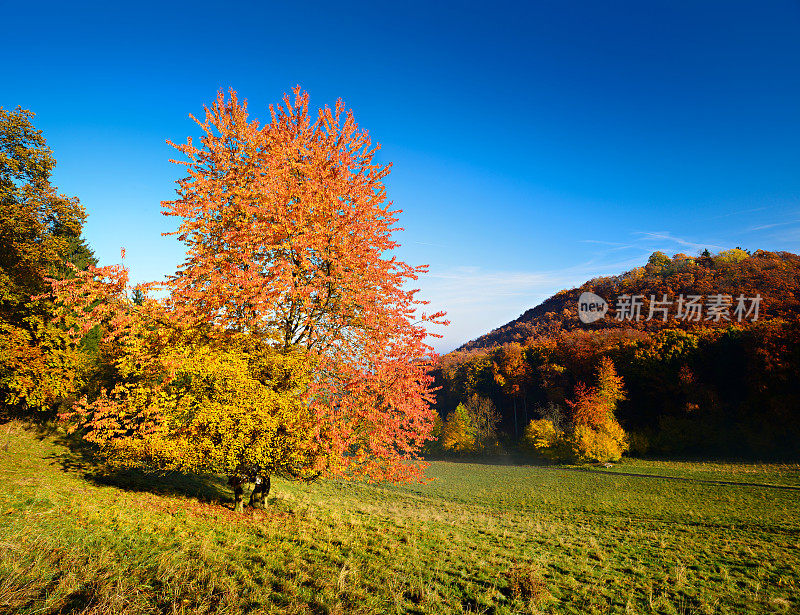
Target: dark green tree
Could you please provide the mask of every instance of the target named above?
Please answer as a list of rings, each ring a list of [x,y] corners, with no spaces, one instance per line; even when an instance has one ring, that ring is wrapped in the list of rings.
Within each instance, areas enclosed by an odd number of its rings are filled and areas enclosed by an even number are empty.
[[[86,215],[77,198],[60,195],[50,181],[56,162],[42,134],[32,123],[33,113],[19,107],[11,112],[0,107],[0,403],[18,407],[43,409],[51,405],[72,386],[74,373],[67,375],[68,368],[62,371],[66,343],[52,320],[49,301],[33,299],[49,289],[48,278],[63,278],[72,274],[70,264],[84,269],[97,261],[80,234]]]

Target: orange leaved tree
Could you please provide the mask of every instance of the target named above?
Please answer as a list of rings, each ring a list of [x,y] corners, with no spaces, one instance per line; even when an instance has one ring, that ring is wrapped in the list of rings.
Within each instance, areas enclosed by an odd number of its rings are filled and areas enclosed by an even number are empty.
[[[571,408],[573,429],[570,440],[574,455],[579,459],[606,462],[619,460],[628,447],[627,437],[614,415],[618,402],[625,398],[624,384],[622,378],[617,374],[613,362],[607,357],[601,357],[597,370],[597,386],[588,388],[580,382],[576,385],[574,399],[566,403]]]
[[[597,461],[601,462],[618,461],[628,448],[628,437],[614,416],[618,402],[625,399],[624,382],[616,372],[613,362],[607,357],[601,357],[596,371],[597,385],[589,388],[582,382],[576,383],[573,399],[565,401],[570,410],[568,417],[569,421],[565,428],[558,426],[560,416],[543,418],[531,421],[525,431],[524,442],[550,457],[560,461]]]
[[[418,452],[430,436],[435,416],[428,368],[434,352],[426,343],[426,324],[443,323],[441,314],[416,315],[423,304],[407,286],[426,268],[411,267],[386,254],[398,245],[391,238],[396,218],[386,199],[382,181],[389,169],[373,162],[375,149],[341,105],[320,111],[314,122],[309,117],[307,96],[297,91],[263,128],[247,120],[246,104],[220,96],[206,114],[202,147],[176,146],[188,156],[188,176],[179,182],[178,199],[164,204],[166,214],[180,217],[179,236],[188,246],[186,262],[164,286],[167,296],[158,302],[130,288],[123,267],[92,268],[51,285],[65,328],[78,338],[95,326],[101,330],[98,374],[82,399],[63,416],[116,465],[229,474],[240,510],[243,482],[257,483],[250,503],[265,501],[271,473],[305,480],[319,475],[404,480],[422,477]]]
[[[248,335],[285,353],[301,349],[315,367],[309,386],[309,405],[312,411],[315,470],[329,475],[401,480],[421,477],[418,452],[429,436],[433,423],[431,379],[427,371],[434,353],[426,341],[426,324],[442,322],[443,314],[418,313],[424,304],[409,286],[427,267],[411,267],[390,254],[398,245],[392,237],[397,219],[383,182],[390,168],[375,161],[376,147],[340,101],[313,114],[309,110],[308,95],[297,87],[281,106],[270,106],[270,122],[262,124],[248,117],[247,105],[232,90],[228,98],[221,93],[198,123],[203,132],[199,147],[191,141],[175,146],[185,157],[187,176],[179,181],[178,199],[163,203],[164,214],[179,218],[178,236],[188,247],[186,260],[168,284],[171,290],[169,307],[175,318],[195,326]]]

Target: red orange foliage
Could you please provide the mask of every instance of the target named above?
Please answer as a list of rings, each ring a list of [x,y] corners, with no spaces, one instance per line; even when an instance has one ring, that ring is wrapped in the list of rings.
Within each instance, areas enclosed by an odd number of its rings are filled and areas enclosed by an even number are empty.
[[[174,147],[187,156],[186,177],[179,181],[178,200],[163,203],[165,215],[179,218],[178,236],[188,247],[186,261],[166,284],[169,296],[162,306],[152,301],[137,309],[122,299],[123,269],[92,270],[90,274],[56,286],[61,301],[73,309],[80,331],[105,319],[106,340],[119,339],[135,347],[144,336],[154,350],[153,331],[162,336],[165,356],[179,330],[181,342],[198,334],[207,343],[218,344],[245,336],[256,355],[267,348],[292,356],[304,356],[315,369],[304,395],[314,419],[307,426],[312,444],[303,459],[313,460],[313,471],[335,476],[403,480],[422,477],[417,454],[430,435],[434,417],[429,367],[435,353],[426,342],[428,324],[443,323],[442,314],[418,314],[424,304],[408,286],[427,268],[411,266],[387,254],[399,245],[392,238],[399,211],[392,210],[383,182],[390,168],[373,160],[377,149],[341,102],[310,115],[307,94],[297,88],[281,107],[270,107],[271,121],[263,126],[248,118],[246,102],[220,94],[199,124],[204,132],[199,148],[190,141]],[[99,407],[102,394],[90,410],[94,426],[102,426],[114,414]]]

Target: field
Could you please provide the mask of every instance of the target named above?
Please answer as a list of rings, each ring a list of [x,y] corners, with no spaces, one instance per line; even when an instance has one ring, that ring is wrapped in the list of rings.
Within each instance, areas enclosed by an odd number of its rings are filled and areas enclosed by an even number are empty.
[[[453,613],[799,613],[800,609],[800,465],[710,464],[629,460],[610,470],[440,462],[431,465],[427,485],[366,485],[322,481],[308,485],[275,480],[267,508],[237,516],[230,511],[231,495],[222,479],[170,476],[153,479],[137,473],[105,475],[54,434],[40,434],[12,421],[0,428],[0,613]]]

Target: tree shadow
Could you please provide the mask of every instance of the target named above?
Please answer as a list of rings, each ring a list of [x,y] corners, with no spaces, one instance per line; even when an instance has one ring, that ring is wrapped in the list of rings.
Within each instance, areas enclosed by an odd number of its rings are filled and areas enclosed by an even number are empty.
[[[427,462],[444,462],[496,466],[542,466],[547,467],[559,465],[554,462],[543,455],[539,455],[522,451],[512,450],[506,452],[495,454],[472,455],[468,454],[433,453],[425,455],[423,460]]]
[[[49,430],[40,437],[50,437],[58,444],[64,447],[63,451],[49,455],[45,458],[65,472],[78,474],[87,481],[99,486],[112,486],[126,491],[147,492],[154,494],[192,498],[205,503],[226,504],[233,504],[233,494],[224,478],[216,475],[203,475],[175,472],[151,472],[130,468],[113,468],[104,463],[97,453],[97,449],[77,436],[55,434]]]

